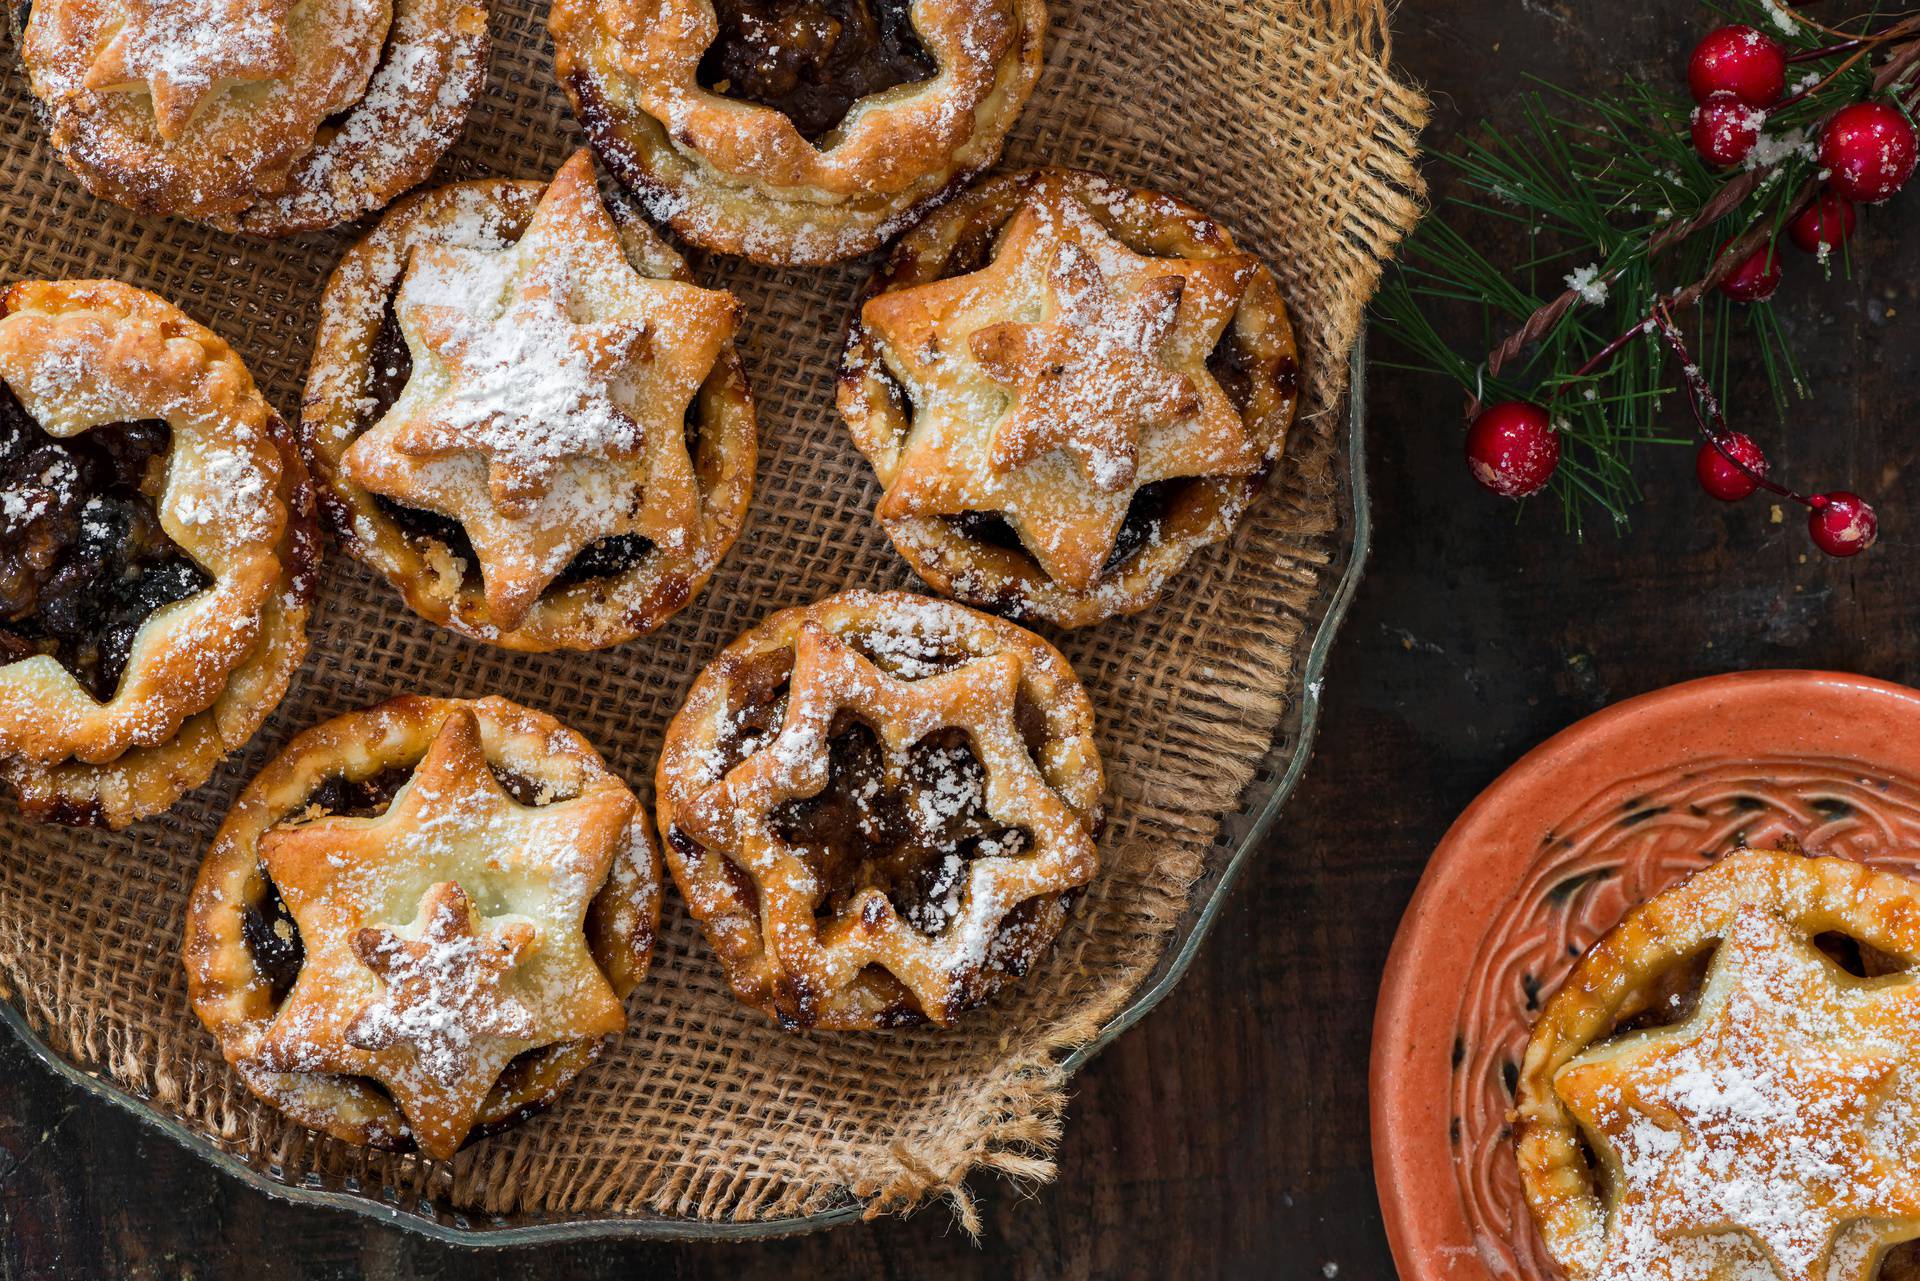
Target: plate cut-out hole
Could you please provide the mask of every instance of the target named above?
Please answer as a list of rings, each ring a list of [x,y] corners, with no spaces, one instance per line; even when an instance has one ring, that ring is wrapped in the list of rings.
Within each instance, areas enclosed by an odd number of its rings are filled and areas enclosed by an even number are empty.
[[[1717,947],[1709,947],[1660,973],[1632,1000],[1624,1007],[1611,1035],[1645,1031],[1682,1024],[1693,1016]]]
[[[1874,978],[1901,972],[1909,968],[1907,963],[1843,932],[1829,931],[1815,936],[1813,940],[1815,947],[1842,969],[1855,977]]]
[[[246,903],[241,920],[242,936],[258,973],[267,983],[271,1000],[277,1008],[291,991],[304,964],[304,944],[297,925],[272,882],[267,880],[262,894]]]
[[[815,917],[824,923],[842,917],[868,890],[880,889],[901,919],[932,938],[945,933],[961,905],[970,863],[977,858],[1020,855],[1033,843],[1029,832],[997,823],[985,812],[986,774],[967,732],[951,728],[937,731],[907,749],[896,779],[888,779],[890,763],[877,733],[863,721],[850,718],[832,728],[829,784],[816,795],[782,803],[770,817],[774,831],[810,864],[820,888]]]
[[[1920,1241],[1910,1241],[1893,1246],[1883,1258],[1875,1281],[1920,1281]]]
[[[861,100],[904,84],[922,83],[936,75],[939,65],[920,42],[907,0],[718,0],[715,7],[719,33],[697,67],[697,81],[708,91],[782,112],[806,140],[820,146]]]
[[[158,511],[172,446],[172,427],[158,419],[103,424],[71,436],[55,437],[27,412],[11,388],[0,382],[0,504],[7,516],[0,534],[0,664],[50,654],[102,704],[114,699],[140,630],[157,610],[206,591],[214,578],[165,531]]]
[[[1585,1131],[1576,1131],[1576,1143],[1580,1159],[1587,1173],[1595,1194],[1604,1206],[1612,1203],[1611,1187],[1612,1179],[1610,1169],[1589,1140]]]
[[[1230,326],[1209,354],[1206,364],[1209,372],[1219,384],[1236,411],[1244,415],[1252,403],[1253,383],[1252,356]]]

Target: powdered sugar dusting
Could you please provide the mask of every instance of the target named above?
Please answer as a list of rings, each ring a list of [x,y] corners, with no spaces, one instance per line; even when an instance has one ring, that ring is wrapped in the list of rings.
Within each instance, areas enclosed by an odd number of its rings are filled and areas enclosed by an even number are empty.
[[[1001,227],[991,261],[978,270],[880,293],[862,307],[863,337],[915,409],[910,419],[863,442],[888,487],[878,512],[884,521],[991,513],[1001,516],[1051,587],[1085,600],[1098,590],[1111,567],[1146,548],[1156,531],[1149,517],[1134,526],[1148,537],[1116,558],[1137,491],[1165,481],[1256,475],[1275,441],[1258,440],[1208,364],[1240,307],[1259,265],[1246,255],[1166,257],[1138,252],[1109,228],[1105,206],[1140,198],[1125,189],[1047,174],[1032,183]]]
[[[525,1044],[535,1035],[535,1017],[523,1002],[502,990],[502,981],[534,946],[535,928],[525,921],[475,923],[470,918],[469,900],[455,882],[435,884],[423,902],[420,922],[404,930],[380,927],[362,930],[353,939],[359,958],[384,981],[384,993],[357,1016],[345,1033],[347,1041],[360,1049],[379,1050],[406,1043],[413,1051],[411,1067],[444,1087],[456,1084],[473,1066],[476,1041],[489,1037]]]
[[[1091,878],[1097,861],[1088,816],[1070,805],[1045,772],[1065,765],[1023,707],[1025,680],[1043,681],[1044,658],[1016,639],[1028,634],[947,603],[900,593],[851,593],[769,623],[792,647],[783,703],[765,664],[784,650],[782,642],[724,669],[741,674],[692,750],[681,727],[670,733],[667,772],[681,773],[689,755],[707,779],[667,805],[661,822],[724,854],[761,887],[763,931],[780,964],[794,975],[789,991],[776,997],[783,1018],[810,1024],[873,964],[887,970],[912,993],[924,1015],[942,1023],[1024,968],[1059,926],[1058,914],[1012,915],[1024,904],[1063,893]]]
[[[319,816],[280,825],[261,838],[260,855],[295,920],[307,949],[299,980],[254,1047],[254,1062],[271,1071],[373,1076],[387,1086],[425,1150],[444,1159],[459,1146],[505,1063],[526,1048],[614,1031],[625,1023],[621,1007],[582,932],[585,914],[632,835],[636,805],[624,788],[548,779],[553,793],[574,792],[570,799],[530,807],[519,804],[496,782],[474,713],[462,708],[443,721],[425,757],[382,814],[371,818]]]
[[[436,254],[417,254],[397,305],[455,369],[435,405],[434,437],[446,448],[462,445],[484,449],[505,467],[547,486],[563,461],[580,455],[609,456],[636,452],[644,441],[638,424],[616,404],[614,377],[647,340],[646,330],[614,325],[584,325],[575,320],[569,303],[576,287],[563,266],[511,251],[492,253],[450,249]]]
[[[670,563],[704,574],[713,551],[702,541],[701,492],[685,429],[685,413],[731,341],[740,310],[731,294],[641,274],[627,258],[618,231],[598,195],[590,153],[581,150],[554,176],[517,241],[496,251],[427,243],[414,248],[393,305],[412,358],[411,375],[383,417],[344,447],[343,469],[356,484],[405,506],[440,513],[463,526],[480,568],[487,621],[508,631],[519,627],[563,569],[596,541],[623,536],[640,537]]]
[[[472,102],[485,82],[485,26],[456,20],[450,29],[434,25],[442,15],[437,5],[396,3],[385,53],[358,101],[330,131],[325,132],[296,169],[285,192],[263,201],[248,216],[248,222],[279,234],[337,225],[381,206],[428,176],[435,162],[458,138]]]
[[[56,2],[50,9],[109,11],[96,20],[35,21],[22,51],[34,91],[51,112],[53,145],[95,194],[156,211],[201,219],[228,230],[283,236],[337,225],[386,204],[426,176],[453,142],[484,82],[487,35],[484,8],[473,0],[120,0],[107,7]],[[112,97],[150,103],[152,124],[140,110],[102,110]]]
[[[1920,995],[1910,979],[1890,986],[1850,983],[1785,924],[1761,909],[1747,908],[1729,926],[1694,1019],[1678,1028],[1626,1037],[1575,1060],[1558,1076],[1555,1087],[1617,1166],[1619,1186],[1604,1238],[1588,1241],[1585,1274],[1621,1281],[1689,1281],[1723,1277],[1760,1278],[1787,1277],[1824,1278],[1835,1241],[1855,1219],[1901,1219],[1920,1212],[1920,1173],[1884,1102],[1919,1029]]]
[[[149,87],[163,135],[178,138],[203,100],[225,82],[266,79],[287,69],[293,58],[284,27],[292,0],[123,0],[126,18],[88,71],[87,85],[95,89],[143,82]]]

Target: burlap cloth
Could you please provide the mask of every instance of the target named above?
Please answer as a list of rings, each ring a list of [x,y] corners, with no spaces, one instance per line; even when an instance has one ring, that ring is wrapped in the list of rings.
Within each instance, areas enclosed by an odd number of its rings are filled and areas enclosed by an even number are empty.
[[[189,1010],[178,949],[187,889],[223,811],[244,780],[298,728],[403,691],[502,695],[551,712],[589,736],[645,798],[663,728],[701,663],[766,613],[850,585],[907,584],[911,578],[869,517],[877,487],[832,410],[832,357],[866,262],[829,270],[765,270],[721,259],[694,263],[706,281],[733,288],[749,306],[744,355],[759,404],[762,446],[753,511],[743,536],[702,596],[655,636],[598,655],[529,657],[490,650],[415,619],[387,586],[341,558],[327,568],[310,658],[287,700],[250,747],[168,815],[118,836],[7,824],[0,862],[0,980],[53,1051],[110,1079],[251,1165],[289,1183],[359,1190],[393,1204],[532,1219],[660,1214],[737,1221],[810,1213],[860,1199],[877,1211],[947,1192],[970,1224],[962,1179],[977,1166],[1046,1179],[1065,1101],[1060,1056],[1094,1036],[1159,959],[1217,837],[1300,684],[1310,609],[1342,544],[1333,480],[1348,356],[1380,268],[1417,213],[1416,138],[1426,103],[1389,73],[1384,7],[1375,0],[1056,0],[1045,76],[1015,135],[1007,162],[1072,164],[1180,193],[1210,209],[1277,270],[1299,331],[1307,373],[1303,412],[1282,470],[1229,548],[1200,558],[1153,613],[1064,638],[1095,702],[1115,803],[1098,879],[1038,972],[954,1032],[787,1035],[731,999],[717,966],[671,890],[653,975],[628,1002],[633,1024],[553,1111],[467,1150],[448,1167],[360,1151],[289,1125],[242,1090]],[[182,222],[140,218],[88,197],[51,156],[19,71],[8,70],[0,151],[0,262],[5,278],[114,276],[159,292],[231,340],[282,412],[297,410],[321,283],[350,237],[343,233],[262,245]],[[543,5],[494,0],[492,81],[447,174],[546,177],[581,139],[550,71]]]

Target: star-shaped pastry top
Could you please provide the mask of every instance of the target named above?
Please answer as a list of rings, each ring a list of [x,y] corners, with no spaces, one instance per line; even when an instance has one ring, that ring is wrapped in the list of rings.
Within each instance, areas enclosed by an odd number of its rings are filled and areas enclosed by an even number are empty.
[[[383,1050],[402,1043],[412,1046],[421,1069],[441,1086],[455,1086],[472,1065],[472,1047],[478,1038],[525,1042],[533,1035],[534,1021],[526,1006],[505,991],[504,981],[533,948],[536,930],[529,922],[515,921],[495,930],[476,924],[469,898],[456,882],[440,882],[430,887],[421,905],[420,918],[410,936],[390,926],[363,927],[351,937],[354,955],[385,982],[386,991],[378,1001],[362,1010],[344,1032],[347,1043],[363,1050]]]
[[[386,1086],[424,1153],[445,1159],[459,1149],[506,1063],[529,1048],[616,1032],[626,1025],[622,1005],[588,949],[582,922],[628,833],[635,806],[630,796],[595,793],[534,808],[517,804],[492,775],[474,714],[462,708],[450,715],[414,773],[384,814],[372,818],[330,817],[270,830],[261,841],[262,860],[299,929],[306,956],[293,988],[254,1048],[253,1061],[265,1070],[369,1076]]]
[[[1864,1221],[1902,1240],[1920,1231],[1920,1155],[1888,1144],[1877,1122],[1894,1078],[1920,1048],[1911,1038],[1920,991],[1907,979],[1891,985],[1849,977],[1770,912],[1748,907],[1729,926],[1711,968],[1695,1014],[1682,1025],[1619,1038],[1574,1060],[1556,1075],[1555,1091],[1600,1146],[1615,1177],[1615,1198],[1595,1276],[1680,1281],[1755,1245],[1783,1281],[1828,1281],[1838,1238]]]
[[[1094,488],[1113,493],[1131,485],[1137,472],[1139,438],[1145,428],[1175,421],[1201,408],[1193,380],[1162,363],[1161,352],[1178,314],[1185,279],[1174,275],[1148,279],[1132,297],[1115,295],[1092,256],[1067,241],[1057,245],[1045,289],[1047,320],[1036,323],[1009,322],[974,331],[968,343],[972,356],[987,376],[1014,389],[1017,403],[992,430],[989,458],[995,471],[1004,473],[1026,465],[1057,449],[1069,453]]]
[[[846,987],[870,964],[880,964],[912,991],[929,1019],[944,1024],[954,1012],[1006,914],[1026,899],[1083,885],[1095,870],[1094,838],[1036,767],[1015,720],[1023,663],[1011,652],[980,657],[918,681],[894,678],[820,623],[807,621],[797,637],[786,708],[778,734],[694,798],[682,818],[688,834],[714,848],[727,849],[757,883],[766,948],[778,957],[787,992],[804,1007]],[[784,801],[818,795],[831,781],[831,734],[842,713],[854,716],[878,736],[888,787],[903,786],[911,748],[940,729],[963,729],[984,771],[984,809],[995,825],[1023,829],[1030,838],[1020,854],[974,858],[968,865],[955,913],[939,936],[931,939],[900,918],[882,889],[862,889],[833,922],[823,925],[815,918],[821,889],[800,848],[783,841],[772,815]]]
[[[293,0],[117,0],[122,17],[88,67],[83,82],[88,89],[110,90],[146,88],[150,92],[158,133],[169,142],[182,136],[203,101],[227,83],[264,80],[287,74],[293,67],[293,53],[284,28]]]
[[[606,537],[632,533],[671,548],[697,531],[700,492],[685,440],[684,413],[737,328],[741,308],[731,294],[641,275],[627,260],[616,228],[598,195],[590,153],[582,149],[559,170],[518,242],[497,252],[425,244],[414,251],[394,305],[414,362],[413,375],[387,414],[349,447],[342,463],[355,483],[403,504],[436,512],[461,522],[479,559],[489,613],[503,631],[518,626],[543,591],[583,548]]]
[[[1247,254],[1195,260],[1143,256],[1120,242],[1069,192],[1039,193],[1008,222],[992,261],[978,272],[877,295],[863,307],[862,322],[878,337],[887,365],[914,401],[915,415],[878,511],[882,519],[988,511],[1002,513],[1047,575],[1079,591],[1092,585],[1110,557],[1135,490],[1150,483],[1187,476],[1251,474],[1265,464],[1260,450],[1207,364],[1259,265]]]

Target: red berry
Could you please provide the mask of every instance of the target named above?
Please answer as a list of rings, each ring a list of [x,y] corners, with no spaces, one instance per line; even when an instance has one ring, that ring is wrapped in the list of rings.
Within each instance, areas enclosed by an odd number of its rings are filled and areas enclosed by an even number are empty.
[[[1696,472],[1700,483],[1709,495],[1724,502],[1738,502],[1750,496],[1759,488],[1753,477],[1729,460],[1729,454],[1752,472],[1764,477],[1768,474],[1769,465],[1762,452],[1751,438],[1742,433],[1729,433],[1716,443],[1709,442],[1701,446],[1696,457]]]
[[[1850,557],[1868,549],[1877,539],[1877,518],[1872,508],[1856,494],[1842,491],[1812,497],[1809,527],[1812,539],[1821,550],[1834,557]]]
[[[1688,76],[1693,99],[1704,104],[1715,93],[1728,92],[1751,106],[1766,107],[1778,102],[1786,90],[1787,56],[1784,46],[1749,25],[1728,25],[1709,33],[1696,47],[1690,59]]]
[[[1733,300],[1744,303],[1759,303],[1771,298],[1782,282],[1782,271],[1776,245],[1771,243],[1756,250],[1734,268],[1719,284],[1720,291]],[[1721,253],[1725,252],[1727,245],[1721,245]]]
[[[1789,223],[1789,236],[1799,248],[1809,253],[1818,253],[1823,250],[1831,251],[1845,244],[1854,233],[1857,223],[1857,212],[1852,202],[1835,192],[1826,191]]]
[[[1466,455],[1475,480],[1488,490],[1503,497],[1522,498],[1538,492],[1550,481],[1560,458],[1560,442],[1547,411],[1540,406],[1518,402],[1501,402],[1488,407],[1473,421],[1466,438]]]
[[[1828,172],[1828,184],[1841,195],[1856,202],[1873,203],[1886,200],[1898,192],[1914,172],[1920,145],[1913,125],[1895,108],[1883,102],[1860,102],[1841,109],[1823,127],[1820,142],[1820,162]]]
[[[1720,168],[1732,167],[1744,161],[1759,139],[1761,126],[1766,120],[1765,112],[1743,102],[1732,93],[1714,93],[1692,114],[1692,139],[1697,151],[1708,164]]]

